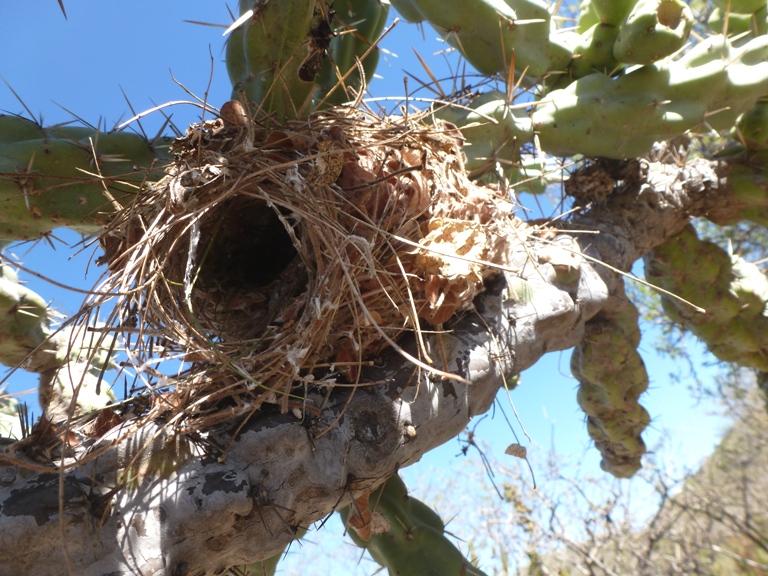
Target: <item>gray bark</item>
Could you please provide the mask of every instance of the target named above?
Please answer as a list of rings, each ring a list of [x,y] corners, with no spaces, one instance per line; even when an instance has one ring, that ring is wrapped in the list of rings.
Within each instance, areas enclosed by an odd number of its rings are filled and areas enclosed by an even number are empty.
[[[349,501],[349,496],[370,490],[399,469],[418,461],[424,453],[458,435],[473,417],[487,411],[504,380],[534,364],[545,353],[578,345],[586,322],[623,293],[623,279],[600,261],[625,271],[648,250],[681,229],[703,207],[729,200],[715,165],[704,161],[682,168],[669,164],[647,164],[606,199],[571,220],[552,241],[534,240],[514,257],[518,273],[507,272],[488,283],[486,291],[475,300],[475,310],[456,320],[445,334],[430,336],[426,345],[449,364],[438,368],[458,374],[466,381],[441,379],[415,368],[392,351],[383,366],[365,371],[366,380],[386,382],[350,393],[337,390],[318,418],[301,421],[291,414],[261,413],[251,418],[232,441],[239,422],[232,422],[194,438],[176,438],[158,422],[146,423],[122,442],[112,442],[135,423],[129,421],[93,444],[82,444],[72,456],[87,462],[61,471],[25,467],[31,460],[14,444],[0,452],[0,574],[59,575],[71,570],[77,575],[187,575],[221,574],[230,566],[266,558],[280,551],[292,538],[297,527],[307,527]],[[576,257],[579,274],[563,282],[562,262],[572,258],[575,245],[598,262]],[[131,461],[130,469],[147,472],[120,489],[114,489]],[[159,471],[157,463],[164,458],[176,463]]]

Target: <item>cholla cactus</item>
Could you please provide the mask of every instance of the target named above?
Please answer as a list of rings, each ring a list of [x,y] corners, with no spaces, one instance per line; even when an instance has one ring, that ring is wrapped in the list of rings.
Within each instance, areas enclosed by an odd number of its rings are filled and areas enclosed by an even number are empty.
[[[536,329],[574,312],[555,346],[575,347],[571,369],[580,383],[577,401],[587,416],[587,430],[603,457],[602,467],[619,478],[634,475],[645,449],[641,434],[651,417],[638,401],[649,383],[639,352],[638,314],[612,269],[589,277],[587,246],[592,239],[556,258],[539,247],[559,234],[536,223],[519,225],[522,258],[498,231],[498,221],[512,219],[507,191],[545,191],[547,158],[570,157],[593,176],[591,192],[577,195],[579,224],[590,220],[615,197],[655,185],[643,175],[665,142],[702,133],[731,139],[707,181],[729,201],[698,205],[697,213],[721,223],[749,219],[765,225],[768,199],[764,169],[768,139],[768,11],[764,0],[719,0],[706,25],[680,0],[583,0],[567,27],[543,0],[391,0],[392,7],[408,22],[429,24],[480,73],[506,84],[506,89],[458,94],[435,104],[424,116],[441,132],[404,144],[412,128],[399,123],[377,148],[351,145],[349,134],[373,121],[363,113],[348,113],[373,77],[380,51],[376,44],[390,12],[387,0],[239,0],[239,17],[229,32],[225,57],[233,94],[216,119],[194,127],[171,148],[171,140],[147,141],[138,135],[69,126],[45,127],[16,116],[0,115],[0,242],[36,238],[62,225],[87,234],[100,234],[117,212],[131,226],[101,235],[112,269],[128,265],[115,255],[132,248],[160,216],[182,226],[189,252],[171,273],[162,268],[141,307],[153,305],[162,291],[174,307],[193,317],[186,330],[211,345],[183,351],[185,362],[233,370],[233,379],[264,394],[226,408],[244,415],[283,394],[279,408],[304,416],[308,397],[291,397],[293,382],[316,383],[315,366],[329,366],[350,383],[358,384],[364,352],[354,334],[397,347],[396,334],[430,322],[444,338],[431,348],[420,341],[422,357],[408,359],[447,378],[438,361],[477,375],[479,362],[469,354],[447,361],[461,343],[441,327],[456,311],[469,311],[477,293],[491,286],[508,304],[538,316],[541,297],[555,302]],[[718,358],[768,372],[768,281],[758,268],[697,237],[691,227],[670,238],[637,243],[637,258],[647,251],[646,272],[650,281],[698,307],[667,295],[662,302],[667,315],[703,339]],[[46,301],[20,285],[14,271],[4,263],[0,265],[0,361],[40,372],[47,419],[55,423],[100,408],[114,399],[100,380],[111,365],[111,347],[71,332],[53,338]],[[329,191],[322,206],[353,205],[348,220],[330,223],[340,242],[324,244],[305,263],[336,251],[369,275],[350,290],[361,299],[350,304],[297,297],[304,276],[289,264],[254,279],[238,268],[239,285],[221,286],[223,265],[208,253],[224,236],[231,244],[226,263],[243,263],[243,242],[231,235],[257,220],[286,236],[290,256],[305,239],[299,226],[313,215],[261,195],[264,182],[279,181],[299,196],[312,187]],[[393,574],[480,574],[447,539],[442,520],[407,493],[396,475],[344,517],[356,529],[356,541]],[[300,325],[301,311],[315,307],[319,318],[347,305],[354,327],[319,351],[290,350],[276,339],[271,367],[289,376],[288,391],[273,389],[240,366],[268,339],[264,332],[243,338],[249,345],[231,362],[220,353],[226,331],[201,329],[205,314],[222,324],[257,325],[275,334],[280,327]],[[193,194],[234,176],[256,179],[246,201],[203,231],[211,243],[198,247],[202,225],[184,220],[185,211],[194,207]],[[617,220],[600,229],[594,244],[614,242],[621,272],[630,270],[634,244],[621,233],[642,218],[631,212],[641,201],[627,207],[616,201]],[[376,294],[396,311],[399,323],[377,331],[377,317],[367,310],[364,295]],[[251,283],[274,288],[285,269],[294,275],[276,298],[242,291]],[[236,162],[257,149],[267,160],[256,170],[237,172]],[[383,247],[373,243],[372,221],[392,212]],[[693,201],[666,211],[683,213],[668,230],[682,230]],[[457,254],[466,273],[439,276]],[[509,325],[488,327],[514,340],[516,316]],[[528,355],[507,354],[524,364],[547,347],[542,345]],[[400,256],[430,251],[441,266],[423,264],[431,258]],[[333,296],[321,281],[327,269],[306,275]],[[507,275],[504,289],[492,285],[501,267]],[[619,161],[647,157],[632,171]],[[323,110],[343,104],[348,112],[323,115]],[[527,91],[524,103],[514,103],[516,87]],[[170,320],[180,342],[193,341]],[[467,207],[464,221],[450,210],[457,205]],[[489,403],[474,399],[470,414]],[[410,423],[396,441],[410,440]],[[305,357],[315,358],[310,369],[299,365]],[[402,284],[382,282],[391,276],[406,279]],[[189,400],[179,391],[173,407]],[[420,301],[412,296],[416,288],[428,295]],[[503,366],[507,377],[523,368]],[[435,164],[458,164],[442,173]],[[537,272],[522,278],[533,261]],[[675,148],[679,162],[689,150]],[[211,276],[201,289],[200,273]],[[273,572],[274,561],[258,568]],[[125,207],[139,207],[128,218]],[[493,349],[494,359],[508,352]]]

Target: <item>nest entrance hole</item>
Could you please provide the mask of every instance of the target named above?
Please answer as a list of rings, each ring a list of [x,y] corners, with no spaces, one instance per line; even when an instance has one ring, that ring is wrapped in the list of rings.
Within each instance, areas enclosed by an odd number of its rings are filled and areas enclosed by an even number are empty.
[[[288,211],[278,212],[263,200],[239,197],[229,201],[217,211],[216,216],[203,228],[201,236],[202,267],[200,277],[200,287],[204,290],[213,287],[218,289],[243,291],[260,290],[279,278],[298,254],[291,237],[285,226],[294,220]],[[299,233],[294,225],[294,234]]]

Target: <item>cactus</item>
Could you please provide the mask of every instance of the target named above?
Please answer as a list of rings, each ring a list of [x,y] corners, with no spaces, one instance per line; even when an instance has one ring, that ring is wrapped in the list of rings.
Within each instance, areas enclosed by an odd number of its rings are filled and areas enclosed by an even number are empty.
[[[564,35],[554,34],[551,16],[545,3],[538,0],[476,0],[469,2],[462,0],[391,0],[395,9],[411,22],[427,21],[479,71],[483,74],[503,73],[505,77],[512,63],[519,74],[525,73],[527,84],[531,85],[550,72],[564,70],[572,56]]]
[[[449,105],[434,111],[435,117],[458,124],[466,141],[467,167],[475,179],[496,176],[500,166],[512,185],[532,175],[539,178],[536,192],[547,185],[539,170],[524,165],[528,146],[546,154],[632,158],[647,153],[656,141],[670,139],[692,130],[727,130],[746,147],[754,165],[735,166],[727,174],[728,184],[741,208],[736,217],[768,224],[765,176],[752,168],[765,166],[768,139],[766,93],[768,82],[768,10],[764,0],[720,0],[708,23],[717,33],[677,56],[689,40],[694,15],[681,0],[582,0],[576,32],[558,30],[548,6],[540,0],[391,0],[395,7],[409,22],[428,22],[481,73],[539,88],[526,110],[510,106],[511,87],[474,96],[467,108]],[[350,101],[372,77],[379,51],[371,48],[385,25],[389,4],[384,0],[335,0],[273,1],[240,0],[239,13],[247,18],[230,32],[226,48],[226,63],[234,100],[245,104],[260,126],[307,118],[314,109]],[[134,134],[63,125],[47,128],[16,116],[0,116],[0,241],[35,238],[63,225],[84,233],[97,233],[116,208],[132,200],[141,181],[154,179],[168,155],[168,141],[149,142]],[[705,309],[703,313],[666,295],[661,302],[668,315],[703,339],[718,358],[768,371],[768,281],[756,267],[697,237],[691,228],[655,249],[646,265],[648,279]],[[573,351],[572,370],[579,382],[578,403],[587,415],[586,428],[603,456],[602,467],[618,477],[630,477],[639,467],[645,448],[641,435],[651,416],[638,402],[649,382],[638,348],[637,310],[628,301],[587,321],[583,342]],[[0,324],[0,361],[42,372],[41,390],[47,418],[54,422],[98,408],[114,399],[100,380],[111,365],[109,344],[69,328],[53,339],[45,300],[20,285],[11,267],[0,265],[0,299],[5,313]],[[370,513],[378,523],[368,541],[353,531],[352,538],[393,574],[481,574],[447,538],[443,521],[424,504],[409,496],[401,480],[395,475],[369,496]],[[577,290],[577,278],[569,267],[555,281]],[[273,574],[279,555],[251,569]],[[0,433],[18,433],[4,418]],[[12,402],[2,399],[4,413],[12,410]],[[343,514],[347,522],[355,515],[348,508]]]
[[[484,576],[483,572],[471,564],[446,536],[445,526],[438,514],[424,503],[409,495],[404,483],[396,473],[380,487],[369,495],[367,500],[371,515],[371,534],[368,539],[361,537],[357,529],[350,529],[349,534],[357,545],[368,550],[374,560],[387,569],[391,576],[433,576],[471,575]],[[347,506],[339,512],[345,524],[349,524],[351,517],[364,511]]]
[[[161,171],[152,169],[167,159],[170,139],[164,138],[151,143],[139,135],[126,132],[103,132],[83,127],[59,126],[44,128],[32,121],[17,116],[1,115],[0,120],[0,240],[32,239],[63,225],[82,233],[94,233],[101,229],[115,208],[114,202],[124,203],[132,199],[139,185],[148,178],[160,177]]]
[[[8,264],[0,263],[0,315],[4,319],[0,324],[0,362],[8,366],[23,366],[32,371],[43,371],[56,364],[40,355],[33,355],[36,349],[50,336],[49,317],[47,305],[40,296],[20,284],[16,273]]]
[[[573,80],[597,72],[607,75],[611,75],[613,71],[620,69],[620,65],[613,53],[613,47],[619,34],[619,28],[609,24],[598,22],[580,35],[578,42],[574,45],[573,52],[574,57],[569,67],[569,73],[564,80],[557,83],[567,85]]]
[[[764,4],[762,7],[753,12],[745,13],[738,13],[732,10],[729,12],[727,7],[715,7],[710,16],[708,22],[710,29],[728,36],[736,36],[744,34],[765,35],[768,31],[768,5]]]
[[[650,282],[672,292],[704,309],[701,313],[685,303],[667,296],[662,296],[662,305],[670,318],[699,337],[718,359],[764,371],[768,369],[768,279],[756,266],[735,255],[730,255],[714,243],[700,240],[693,227],[689,226],[679,234],[654,249],[646,258],[646,277]]]
[[[601,468],[620,478],[630,478],[641,466],[641,458],[646,450],[640,433],[650,424],[650,416],[638,401],[648,386],[648,376],[643,362],[637,350],[640,340],[637,309],[631,302],[626,301],[619,312],[609,315],[603,313],[586,324],[583,342],[573,350],[571,362],[571,372],[579,380],[578,403],[587,416],[587,431],[602,455]]]
[[[680,0],[639,0],[620,27],[618,36],[613,47],[613,53],[616,59],[622,62],[641,64],[650,64],[679,50],[685,45],[693,25],[693,14],[690,8]]]
[[[565,88],[548,93],[545,102],[537,106],[532,115],[533,125],[543,149],[553,154],[565,156],[576,154],[614,158],[629,158],[641,155],[649,150],[654,142],[666,140],[696,127],[706,125],[717,130],[730,129],[738,116],[752,107],[762,95],[768,82],[768,38],[762,35],[737,49],[723,36],[714,36],[700,43],[678,60],[667,60],[641,67],[615,79],[602,74],[592,74],[576,80]]]
[[[591,5],[591,9],[596,15],[600,22],[617,26],[622,23],[632,10],[638,0],[589,0]],[[582,4],[582,10],[585,8]]]
[[[732,134],[736,138],[740,141],[748,148],[759,150],[768,149],[768,100],[760,100],[740,117]]]
[[[379,48],[374,48],[364,59],[362,58],[382,32],[389,12],[389,4],[378,0],[345,0],[333,2],[333,7],[337,13],[337,20],[344,22],[344,30],[340,31],[331,41],[328,49],[329,57],[324,60],[317,79],[319,89],[314,98],[326,105],[339,104],[354,99],[353,92],[349,92],[349,87],[358,93],[363,85],[355,59],[362,59],[362,66],[366,83],[371,80],[379,59]],[[338,73],[342,78],[352,71],[340,86],[336,87],[339,82]]]
[[[19,402],[15,398],[4,395],[5,390],[0,388],[0,438],[21,439],[23,435],[23,431],[20,418],[19,409]]]
[[[329,37],[332,33],[329,8],[323,1],[291,2],[259,2],[255,0],[240,0],[239,5],[240,16],[245,15],[250,9],[252,16],[230,35],[226,52],[227,68],[233,88],[233,100],[240,100],[244,97],[251,106],[276,115],[281,120],[300,117],[307,114],[311,109],[312,93],[316,86],[314,80],[324,57]]]

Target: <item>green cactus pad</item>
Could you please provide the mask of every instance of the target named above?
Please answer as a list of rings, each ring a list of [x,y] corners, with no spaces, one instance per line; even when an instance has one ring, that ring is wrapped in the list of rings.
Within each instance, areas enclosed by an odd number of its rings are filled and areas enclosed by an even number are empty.
[[[685,45],[694,22],[693,13],[685,3],[679,0],[640,0],[620,27],[618,36],[613,47],[613,54],[617,61],[639,64],[650,64],[676,52]]]
[[[443,522],[431,508],[409,495],[403,482],[396,474],[369,496],[369,507],[375,516],[374,523],[376,528],[368,541],[361,539],[353,529],[348,532],[357,545],[367,549],[376,562],[388,570],[390,576],[485,576],[483,572],[471,564],[446,536]],[[346,525],[353,511],[348,507],[339,511]]]

